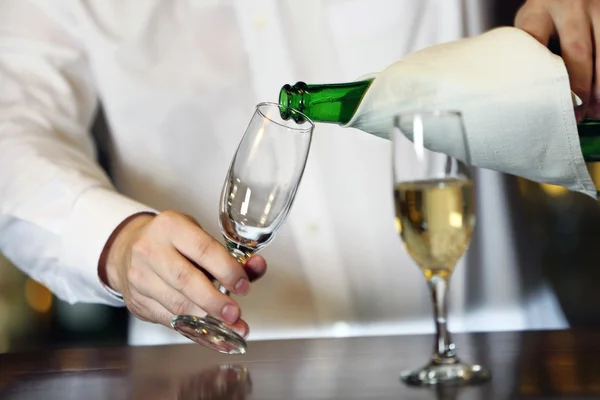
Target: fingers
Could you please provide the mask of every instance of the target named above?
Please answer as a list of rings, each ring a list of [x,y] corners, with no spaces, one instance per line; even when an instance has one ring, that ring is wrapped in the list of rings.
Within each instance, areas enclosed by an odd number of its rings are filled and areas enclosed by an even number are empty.
[[[205,315],[206,311],[201,308],[181,293],[177,291],[165,283],[159,276],[152,272],[148,272],[141,278],[131,282],[132,288],[132,297],[137,295],[154,299],[172,315],[192,315],[201,317]]]
[[[240,315],[240,310],[236,303],[229,297],[217,290],[211,281],[200,271],[196,268],[174,249],[164,251],[160,259],[153,260],[154,264],[154,270],[161,279],[170,287],[181,293],[195,304],[211,315],[221,319],[225,322],[231,324],[237,321]]]
[[[247,323],[242,319],[241,318],[233,324],[228,324],[229,327],[239,335],[244,338],[247,338],[249,334],[249,327]]]
[[[249,331],[247,324],[240,319],[241,313],[239,306],[234,300],[217,289],[214,285],[212,277],[232,293],[243,294],[248,292],[250,279],[255,280],[263,276],[266,270],[266,262],[261,256],[250,257],[243,266],[217,241],[201,229],[195,221],[189,217],[175,212],[164,212],[154,218],[145,226],[130,235],[134,239],[129,242],[127,256],[122,259],[128,266],[125,273],[127,283],[124,297],[129,308],[139,318],[169,326],[172,315],[191,315],[202,316],[207,313],[229,325],[244,337]]]
[[[263,257],[259,256],[254,256],[248,259],[244,267],[250,281],[251,282],[255,281],[259,279],[266,273],[267,267],[266,261]]]
[[[249,289],[249,280],[244,268],[229,253],[226,248],[204,231],[190,219],[177,215],[172,217],[177,219],[177,228],[171,231],[171,240],[174,247],[186,257],[202,267],[209,273],[222,285],[231,292],[241,295],[245,295]]]
[[[528,0],[521,8],[515,17],[515,26],[529,33],[541,43],[547,46],[551,36],[555,33],[559,36],[561,47],[561,54],[563,58],[569,75],[571,88],[583,101],[583,106],[576,110],[576,116],[579,121],[584,117],[587,108],[596,104],[594,111],[600,111],[595,101],[596,93],[600,94],[600,86],[593,82],[594,70],[598,69],[598,65],[594,66],[594,40],[591,36],[596,35],[595,43],[599,43],[597,29],[592,32],[592,23],[600,28],[598,18],[598,1],[578,0]]]
[[[539,2],[537,3],[528,2],[524,6],[520,8],[515,18],[515,26],[527,32],[539,41],[542,45],[547,46],[550,38],[554,32],[554,23],[548,11]]]
[[[134,279],[131,283],[131,287],[130,306],[130,310],[139,318],[143,320],[159,323],[171,328],[171,320],[174,315],[190,315],[201,317],[207,315],[206,311],[199,307],[181,293],[177,291],[164,282],[159,276],[153,273],[146,273],[141,277]],[[228,325],[243,337],[247,336],[250,331],[246,322],[238,318],[234,322]]]
[[[163,306],[157,301],[152,298],[138,294],[131,297],[129,307],[130,311],[139,319],[148,322],[158,323],[171,329],[171,321],[174,315],[181,315],[179,314],[174,314]],[[240,319],[238,319],[235,323],[228,326],[242,337],[246,338],[249,333],[249,328],[246,322]],[[204,312],[194,313],[188,315],[205,316]]]
[[[568,7],[556,8],[551,8],[550,12],[554,20],[557,32],[560,38],[561,50],[561,54],[565,62],[568,72],[570,78],[571,90],[577,94],[583,101],[583,109],[578,111],[578,118],[581,119],[590,101],[590,96],[592,85],[593,70],[592,45],[592,35],[591,26],[586,7],[586,2],[579,0],[571,0]]]

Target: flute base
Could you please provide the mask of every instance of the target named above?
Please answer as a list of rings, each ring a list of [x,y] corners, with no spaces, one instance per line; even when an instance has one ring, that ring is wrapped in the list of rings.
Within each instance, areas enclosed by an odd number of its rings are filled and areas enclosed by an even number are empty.
[[[210,348],[222,353],[231,355],[240,354],[245,354],[247,346],[246,342],[243,338],[220,321],[210,316],[202,318],[188,315],[174,316],[171,322],[173,329],[191,340],[206,347]]]
[[[451,385],[468,385],[485,383],[491,379],[491,374],[487,369],[479,365],[475,365],[465,364],[458,362],[447,364],[432,362],[422,368],[417,370],[406,371],[401,374],[401,380],[409,385],[418,386]]]

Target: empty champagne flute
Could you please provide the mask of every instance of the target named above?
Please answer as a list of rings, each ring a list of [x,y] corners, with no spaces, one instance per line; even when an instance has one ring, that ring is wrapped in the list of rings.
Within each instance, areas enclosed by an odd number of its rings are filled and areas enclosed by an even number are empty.
[[[259,103],[233,158],[221,194],[219,217],[219,225],[224,238],[225,244],[231,255],[243,264],[250,257],[271,242],[285,221],[292,205],[303,174],[310,148],[314,124],[305,116],[293,109],[274,103]],[[242,354],[246,352],[246,341],[222,322],[211,316],[201,317],[186,315],[174,316],[171,323],[175,330],[192,340],[223,353],[232,354]],[[229,296],[229,292],[219,284],[219,290]]]
[[[400,114],[395,117],[392,131],[394,195],[396,226],[406,249],[424,275],[432,296],[436,333],[434,352],[426,366],[415,370],[402,372],[401,378],[405,383],[413,385],[459,384],[482,382],[490,379],[490,372],[481,366],[462,363],[456,355],[456,350],[447,326],[446,302],[448,285],[455,266],[468,248],[475,225],[474,189],[468,166],[470,162],[468,145],[461,114],[453,111],[435,111],[409,114]],[[450,155],[436,151],[438,146]]]

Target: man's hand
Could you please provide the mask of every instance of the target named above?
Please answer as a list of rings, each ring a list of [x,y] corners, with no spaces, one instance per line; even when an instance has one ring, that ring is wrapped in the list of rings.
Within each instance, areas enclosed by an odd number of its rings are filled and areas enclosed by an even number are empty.
[[[600,74],[600,63],[595,60],[600,54],[597,50],[600,45],[600,0],[527,0],[517,13],[515,19],[515,26],[529,33],[546,46],[552,36],[557,35],[560,41],[561,53],[566,65],[570,78],[571,89],[582,99],[583,105],[575,111],[577,119],[581,120],[586,114],[594,118],[600,118],[600,82],[597,78]]]
[[[244,266],[237,262],[222,245],[209,235],[190,217],[173,211],[167,211],[158,215],[140,214],[124,222],[115,232],[104,250],[99,268],[106,268],[106,279],[109,286],[122,294],[127,307],[134,315],[143,320],[162,324],[169,327],[173,315],[187,314],[203,316],[207,313],[222,320],[244,337],[249,333],[248,325],[241,318],[240,308],[234,300],[217,290],[209,278],[197,266],[201,267],[232,293],[244,295],[249,291],[249,280],[257,279],[266,272],[266,261],[260,256],[251,257]]]

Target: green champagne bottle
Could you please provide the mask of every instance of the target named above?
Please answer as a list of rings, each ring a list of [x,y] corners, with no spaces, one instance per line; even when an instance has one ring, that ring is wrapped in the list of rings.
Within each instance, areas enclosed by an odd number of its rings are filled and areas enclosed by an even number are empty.
[[[279,98],[280,104],[299,111],[315,122],[332,123],[343,125],[350,121],[371,84],[373,79],[347,83],[325,84],[308,85],[303,82],[299,82],[294,85],[284,85],[280,91]],[[578,124],[578,130],[583,157],[586,162],[600,162],[600,121],[584,120]],[[298,122],[302,122],[302,116],[296,115],[281,115],[285,119],[292,118]]]

